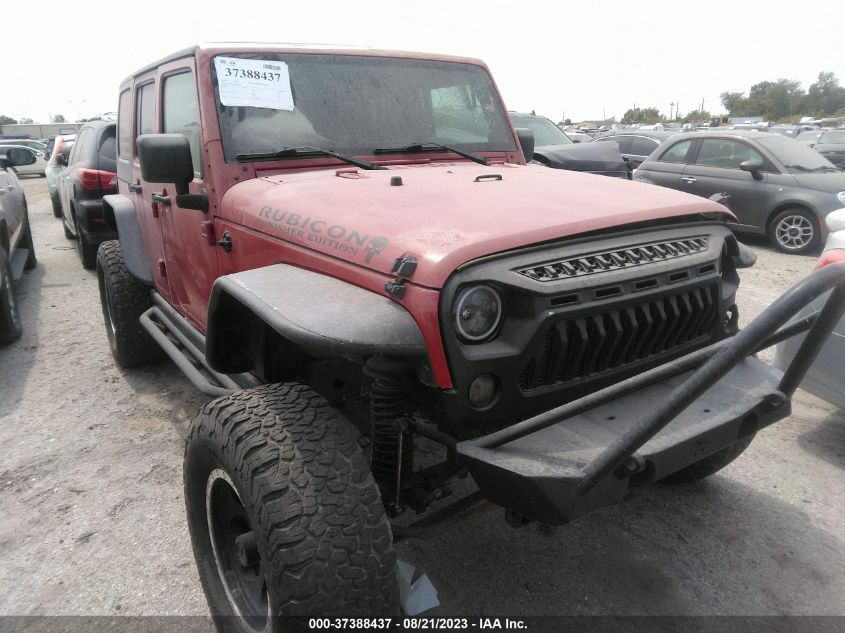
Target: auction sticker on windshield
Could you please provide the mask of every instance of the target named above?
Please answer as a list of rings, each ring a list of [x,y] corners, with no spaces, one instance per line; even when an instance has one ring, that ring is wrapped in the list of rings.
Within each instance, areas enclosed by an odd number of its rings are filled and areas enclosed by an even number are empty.
[[[221,104],[227,106],[247,106],[292,111],[294,106],[287,63],[279,61],[224,57],[215,57],[215,63]]]

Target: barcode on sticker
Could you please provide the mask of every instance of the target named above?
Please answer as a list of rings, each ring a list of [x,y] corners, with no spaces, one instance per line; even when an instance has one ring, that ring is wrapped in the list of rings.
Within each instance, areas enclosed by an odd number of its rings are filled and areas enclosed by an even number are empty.
[[[276,70],[276,71],[280,70],[280,66],[279,65],[269,64],[264,64],[263,67],[265,69]]]

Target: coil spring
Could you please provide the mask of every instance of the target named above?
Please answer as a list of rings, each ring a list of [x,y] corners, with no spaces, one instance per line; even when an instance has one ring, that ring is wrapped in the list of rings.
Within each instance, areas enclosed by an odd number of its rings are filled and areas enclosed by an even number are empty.
[[[408,391],[401,378],[401,370],[394,367],[392,371],[384,371],[388,367],[368,365],[368,372],[373,378],[370,399],[372,418],[371,466],[373,474],[381,489],[383,497],[392,505],[398,509],[400,500],[399,496],[403,483],[407,481],[413,471],[413,434],[409,429]]]

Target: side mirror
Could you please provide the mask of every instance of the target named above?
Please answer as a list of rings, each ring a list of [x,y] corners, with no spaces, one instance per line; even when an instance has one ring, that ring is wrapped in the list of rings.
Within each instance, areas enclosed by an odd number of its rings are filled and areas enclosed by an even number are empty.
[[[57,166],[64,167],[68,165],[68,157],[64,154],[60,152],[55,157],[55,162]]]
[[[581,140],[577,139],[571,139],[573,143],[581,143]]]
[[[188,184],[195,178],[189,140],[181,134],[145,134],[137,137],[136,146],[143,179],[148,182],[157,183],[173,183],[176,191],[176,203],[179,207],[209,212],[209,199],[205,193],[189,194]]]
[[[4,161],[7,166],[23,166],[32,164],[36,162],[36,157],[35,153],[22,148],[13,148],[8,149],[5,153],[5,157]]]
[[[757,160],[746,160],[740,164],[740,169],[751,173],[755,180],[760,180],[762,177],[762,164]]]
[[[527,128],[515,128],[516,133],[524,156],[527,164],[533,160],[535,143],[533,131]]]
[[[137,137],[136,145],[142,176],[145,181],[155,183],[174,183],[177,194],[188,194],[188,184],[194,177],[194,172],[189,142],[187,138],[180,134],[144,134]]]
[[[827,215],[826,222],[828,228],[830,232],[842,231],[845,230],[845,209],[839,209]]]

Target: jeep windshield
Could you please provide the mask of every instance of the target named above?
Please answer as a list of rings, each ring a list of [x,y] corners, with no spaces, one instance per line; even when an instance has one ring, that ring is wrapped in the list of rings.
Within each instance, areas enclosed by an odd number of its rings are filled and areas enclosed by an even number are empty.
[[[286,54],[231,54],[216,57],[212,69],[224,154],[227,162],[236,162],[239,156],[278,154],[279,161],[307,157],[307,153],[283,152],[286,148],[307,147],[322,148],[350,156],[373,155],[376,148],[396,148],[399,155],[403,148],[423,141],[452,147],[467,152],[515,151],[515,144],[504,110],[488,74],[483,68],[472,64],[399,58],[290,53]]]

